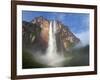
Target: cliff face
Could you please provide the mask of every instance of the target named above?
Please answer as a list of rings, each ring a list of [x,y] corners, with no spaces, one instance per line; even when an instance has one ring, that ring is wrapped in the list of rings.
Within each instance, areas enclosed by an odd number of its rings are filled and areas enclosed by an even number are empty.
[[[48,47],[49,30],[49,27],[50,21],[46,19],[41,16],[39,17],[37,17],[30,22],[23,22],[23,39],[24,41],[22,42],[25,42],[25,41],[29,43],[30,41],[30,44],[34,45],[36,44],[37,46],[37,43],[39,47],[40,46],[45,49]],[[61,22],[57,21],[56,20],[56,25],[57,29],[56,38],[58,51],[63,51],[67,50],[76,44],[80,42],[80,40],[72,33],[68,27],[68,26],[63,25]],[[25,39],[25,35],[27,35],[27,36]],[[28,41],[25,40],[27,39]],[[26,43],[24,43],[22,43],[24,44]]]
[[[57,40],[56,38],[58,45],[57,43],[58,49],[58,50],[62,51],[67,50],[72,47],[76,44],[77,44],[81,41],[69,30],[71,29],[67,28],[69,27],[64,25],[60,22],[58,20],[56,26],[57,24],[57,35],[56,36]]]
[[[40,36],[40,41],[42,44],[43,42],[46,47],[48,44],[48,37],[49,33],[48,35],[49,30],[49,26],[50,22],[46,19],[42,17],[36,17],[35,19],[31,21],[34,25],[35,24],[39,25],[41,29]]]

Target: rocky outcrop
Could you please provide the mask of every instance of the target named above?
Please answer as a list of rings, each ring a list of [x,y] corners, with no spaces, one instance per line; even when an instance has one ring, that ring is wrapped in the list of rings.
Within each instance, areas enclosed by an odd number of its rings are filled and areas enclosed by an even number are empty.
[[[49,26],[50,22],[46,19],[41,16],[40,17],[36,17],[35,19],[31,21],[33,24],[36,24],[40,26],[41,30],[40,34],[40,38],[42,41],[42,42],[46,43],[43,45],[47,46],[48,44],[48,37],[49,33],[48,35],[49,30]]]
[[[58,47],[58,50],[62,51],[67,50],[74,46],[74,45],[79,43],[80,41],[70,30],[68,27],[68,26],[63,25],[61,22],[57,21],[57,25],[56,23],[57,27],[57,35],[56,33],[57,40],[56,38],[58,45],[57,43]]]
[[[34,46],[35,45],[41,46],[41,48],[46,49],[48,46],[49,30],[50,21],[41,16],[39,17],[34,18],[31,22],[25,22],[24,20],[23,25],[23,39],[24,41],[23,42],[27,41],[29,45],[29,43]],[[57,32],[56,35],[56,39],[58,51],[64,51],[69,49],[74,46],[74,45],[79,43],[80,41],[70,30],[67,25],[62,24],[60,21],[56,21]],[[27,43],[22,43],[25,44]]]

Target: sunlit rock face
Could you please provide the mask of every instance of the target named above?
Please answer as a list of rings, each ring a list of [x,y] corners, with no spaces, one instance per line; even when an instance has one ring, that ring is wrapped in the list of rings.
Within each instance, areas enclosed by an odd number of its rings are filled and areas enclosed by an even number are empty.
[[[61,51],[67,50],[72,47],[76,44],[78,44],[80,41],[71,31],[68,27],[68,26],[63,25],[61,22],[57,21],[57,32],[56,36],[57,40],[56,38],[58,44],[57,47],[58,45],[58,50]]]
[[[48,43],[48,33],[49,35],[48,31],[49,33],[49,28],[50,22],[46,19],[41,16],[39,17],[37,17],[33,20],[32,21],[33,24],[36,24],[40,26],[41,30],[40,34],[40,38],[41,42],[43,42],[46,47]]]
[[[49,37],[49,29],[50,21],[41,16],[40,16],[35,18],[30,22],[28,22],[27,21],[28,27],[24,21],[23,26],[23,34],[24,39],[26,39],[30,42],[31,40],[33,47],[35,43],[36,46],[36,42],[38,46],[37,47],[43,48],[43,50],[47,49],[48,45]],[[63,23],[57,20],[55,20],[56,24],[56,30],[57,28],[55,36],[56,36],[57,51],[58,50],[60,52],[66,51],[67,49],[67,51],[76,44],[78,44],[80,41],[71,31],[69,28],[70,28],[69,26],[62,24]],[[28,32],[28,36],[25,38],[24,36],[27,35]],[[34,31],[35,35],[32,35]],[[32,25],[29,26],[29,24],[30,24]],[[26,28],[28,29],[25,29]]]

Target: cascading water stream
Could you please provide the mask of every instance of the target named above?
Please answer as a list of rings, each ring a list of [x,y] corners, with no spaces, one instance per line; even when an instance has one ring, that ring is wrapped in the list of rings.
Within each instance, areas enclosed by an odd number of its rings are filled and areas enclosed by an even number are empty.
[[[52,59],[57,55],[57,51],[56,40],[56,35],[55,37],[56,31],[56,24],[54,20],[54,24],[51,20],[49,30],[49,38],[47,52],[47,56]]]

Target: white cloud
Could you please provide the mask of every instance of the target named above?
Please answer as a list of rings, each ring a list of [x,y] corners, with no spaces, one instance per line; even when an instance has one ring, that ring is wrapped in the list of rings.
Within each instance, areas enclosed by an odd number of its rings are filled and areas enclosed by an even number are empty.
[[[85,31],[80,33],[75,34],[81,41],[82,45],[85,46],[89,44],[89,31]]]

